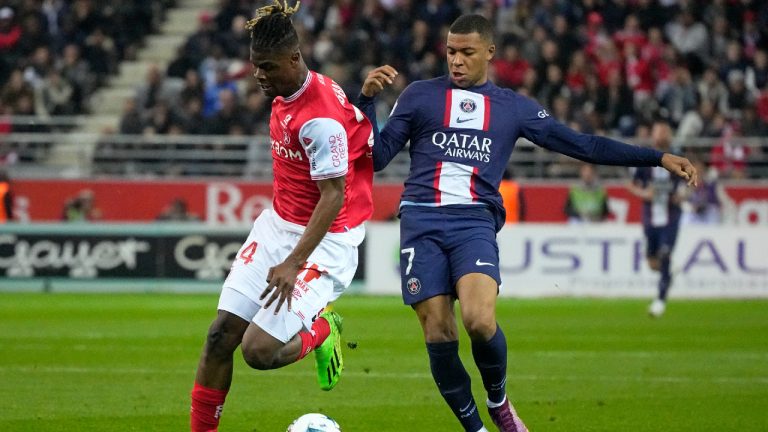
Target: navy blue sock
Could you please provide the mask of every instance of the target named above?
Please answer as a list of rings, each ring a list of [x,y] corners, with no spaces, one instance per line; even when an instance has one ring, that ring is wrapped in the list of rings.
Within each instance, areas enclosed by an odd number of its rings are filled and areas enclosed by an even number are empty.
[[[487,342],[472,342],[472,351],[475,362],[481,374],[485,389],[488,393],[488,399],[494,403],[502,403],[506,393],[505,389],[506,379],[507,353],[507,345],[505,337],[500,327],[497,324],[497,331]]]
[[[669,257],[665,257],[660,260],[660,277],[658,285],[658,298],[662,300],[666,300],[668,291],[671,284],[672,278],[670,269],[671,265],[671,260]]]
[[[441,394],[466,431],[475,432],[481,429],[483,425],[478,412],[477,407],[471,392],[471,380],[458,355],[458,341],[436,343],[427,343],[426,345],[430,360],[431,372]]]

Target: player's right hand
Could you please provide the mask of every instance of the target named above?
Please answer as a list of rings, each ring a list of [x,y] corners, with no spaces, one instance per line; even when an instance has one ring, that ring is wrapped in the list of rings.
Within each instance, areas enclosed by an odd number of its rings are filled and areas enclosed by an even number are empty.
[[[267,309],[276,301],[276,305],[274,313],[276,316],[284,303],[287,303],[287,310],[290,311],[292,303],[292,295],[298,274],[301,269],[302,265],[297,262],[287,258],[284,262],[269,269],[266,281],[267,286],[260,296],[260,300],[264,300],[269,294],[270,296],[262,308]]]
[[[398,73],[394,68],[388,65],[384,65],[376,68],[370,71],[367,76],[362,87],[361,93],[367,97],[374,97],[383,90],[385,86],[393,84],[394,80]]]

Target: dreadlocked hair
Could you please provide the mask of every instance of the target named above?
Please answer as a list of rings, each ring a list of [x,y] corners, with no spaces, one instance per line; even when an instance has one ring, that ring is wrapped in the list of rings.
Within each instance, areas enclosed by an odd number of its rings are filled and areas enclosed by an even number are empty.
[[[251,32],[251,49],[256,50],[272,50],[295,47],[298,43],[298,36],[290,18],[299,8],[301,2],[297,1],[293,7],[288,6],[288,0],[282,1],[274,0],[274,4],[262,7],[256,10],[256,16],[246,23],[246,29]]]

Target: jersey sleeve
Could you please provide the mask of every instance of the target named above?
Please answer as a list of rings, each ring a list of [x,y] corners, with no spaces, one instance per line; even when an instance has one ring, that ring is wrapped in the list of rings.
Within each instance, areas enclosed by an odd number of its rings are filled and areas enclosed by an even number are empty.
[[[310,175],[313,180],[320,180],[344,176],[348,170],[348,143],[346,131],[340,122],[331,118],[314,118],[303,124],[299,131],[299,139],[309,160]]]
[[[660,166],[663,153],[657,150],[626,144],[606,137],[576,132],[557,121],[542,107],[530,98],[520,97],[518,101],[518,117],[521,121],[521,127],[520,134],[536,144],[545,148],[586,162],[605,165],[636,166]]]
[[[412,85],[402,92],[395,104],[384,128],[380,132],[377,126],[375,99],[360,95],[358,106],[369,119],[373,125],[374,141],[373,151],[374,167],[375,171],[379,171],[386,167],[389,163],[404,147],[411,137],[412,120],[414,115],[415,92]]]

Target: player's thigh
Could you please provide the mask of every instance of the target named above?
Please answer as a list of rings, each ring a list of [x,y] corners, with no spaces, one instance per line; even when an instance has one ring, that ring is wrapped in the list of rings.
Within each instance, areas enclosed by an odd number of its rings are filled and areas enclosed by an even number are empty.
[[[438,295],[455,296],[455,292],[449,278],[450,270],[447,259],[439,244],[430,238],[419,236],[401,237],[400,264],[402,298],[405,304],[412,305]]]
[[[670,224],[661,231],[660,238],[660,245],[658,254],[661,256],[667,256],[671,255],[677,240],[679,230],[678,225],[674,224],[675,225]]]
[[[355,272],[357,264],[357,248],[347,244],[324,239],[315,249],[297,275],[296,283],[291,295],[291,310],[285,301],[278,311],[276,302],[268,308],[261,308],[255,315],[252,320],[254,324],[274,338],[284,343],[290,341],[301,329],[310,329],[314,320],[330,302],[336,300],[350,284]]]
[[[479,219],[470,226],[466,226],[452,234],[446,248],[451,272],[451,283],[455,285],[466,275],[477,273],[486,275],[494,281],[497,289],[501,283],[499,267],[499,251],[496,239],[496,233],[491,221]]]
[[[662,231],[659,227],[648,227],[644,229],[646,241],[646,257],[650,259],[657,257],[661,247]]]
[[[254,324],[274,338],[284,344],[291,340],[300,330],[311,328],[312,322],[334,297],[334,282],[328,274],[320,274],[314,269],[303,269],[299,274],[295,287],[291,295],[291,307],[289,311],[287,302],[283,303],[279,310],[276,309],[277,303],[272,304],[269,308],[261,308],[255,315],[252,320]]]
[[[263,301],[259,298],[267,284],[266,279],[270,268],[280,263],[290,251],[291,247],[288,243],[291,239],[287,235],[276,228],[269,212],[265,211],[256,219],[247,238],[241,246],[232,264],[228,275],[224,282],[219,302],[219,309],[228,311],[250,322],[260,308]]]

